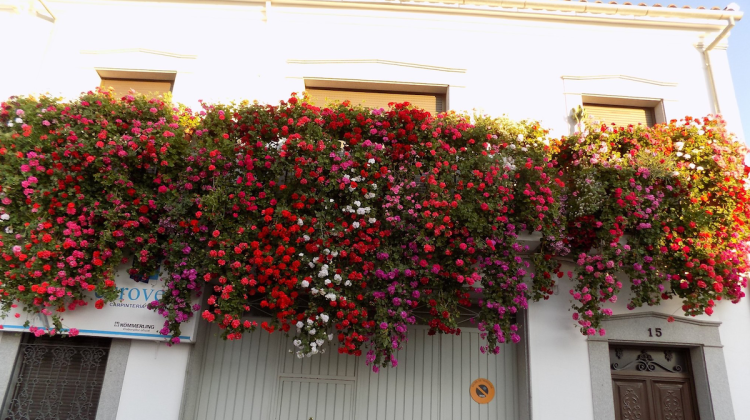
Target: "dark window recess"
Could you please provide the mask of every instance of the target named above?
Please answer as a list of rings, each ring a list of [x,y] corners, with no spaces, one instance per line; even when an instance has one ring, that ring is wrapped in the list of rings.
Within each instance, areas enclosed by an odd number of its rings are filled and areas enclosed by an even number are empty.
[[[654,108],[650,107],[634,107],[584,103],[583,106],[591,119],[595,120],[608,125],[614,123],[619,126],[626,126],[631,125],[636,126],[641,125],[650,127],[655,125],[655,115]]]
[[[73,419],[78,420],[95,419],[111,343],[110,338],[86,337],[65,338],[55,337],[36,337],[32,334],[24,334],[15,363],[12,379],[3,403],[2,420],[58,420]]]

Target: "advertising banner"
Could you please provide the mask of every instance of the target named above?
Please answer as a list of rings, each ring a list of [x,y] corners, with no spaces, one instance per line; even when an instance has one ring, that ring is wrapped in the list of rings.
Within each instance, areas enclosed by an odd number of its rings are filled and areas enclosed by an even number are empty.
[[[132,264],[122,264],[116,273],[115,282],[119,292],[117,300],[108,303],[101,309],[96,309],[94,303],[98,298],[94,292],[90,293],[90,305],[61,313],[62,323],[65,329],[75,328],[79,330],[80,335],[149,340],[166,340],[166,336],[159,334],[159,330],[163,328],[166,319],[157,313],[147,308],[148,303],[159,299],[164,293],[164,280],[168,274],[163,269],[147,278],[137,279],[131,278],[127,270]],[[31,314],[24,312],[19,304],[6,318],[0,320],[4,331],[28,331],[28,327],[23,327],[28,319],[30,326],[49,328],[52,324],[51,318],[41,314]],[[180,342],[195,342],[196,316],[188,321],[182,324]],[[192,304],[200,303],[197,298]]]

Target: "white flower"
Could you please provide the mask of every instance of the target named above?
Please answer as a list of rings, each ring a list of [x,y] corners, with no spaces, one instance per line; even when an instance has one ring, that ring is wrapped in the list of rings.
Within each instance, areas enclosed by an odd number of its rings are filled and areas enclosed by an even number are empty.
[[[334,280],[338,285],[342,279],[342,278],[339,274],[335,274],[334,276]]]
[[[331,301],[335,301],[336,299],[336,295],[333,293],[329,293],[325,295],[325,298]]]
[[[680,150],[682,150],[684,146],[684,142],[678,142],[674,143],[675,148],[679,151]]]
[[[6,227],[5,232],[9,234],[13,233],[13,231],[12,227],[8,226],[10,227]]]
[[[14,125],[13,123],[9,121],[7,124],[8,127],[13,127]]]
[[[684,157],[687,161],[688,160],[691,158],[691,155],[689,154],[685,154]]]
[[[327,323],[329,320],[329,315],[325,314],[321,314],[320,317],[324,323]]]
[[[345,282],[345,286],[351,286],[351,284],[352,284],[350,280],[348,280]]]
[[[311,319],[307,319],[307,321],[306,321],[308,325],[312,325],[314,321]]]
[[[355,227],[355,229],[360,227],[360,226],[359,222],[353,222],[352,225],[354,229]]]
[[[697,169],[698,171],[702,171],[705,169],[701,166],[698,166]]]
[[[333,334],[329,334],[328,336],[328,340],[330,341],[333,340]]]
[[[305,241],[309,241],[310,239],[311,238],[307,235],[304,235],[303,238]]]
[[[296,327],[299,329],[301,329],[304,325],[301,320],[296,323]]]
[[[9,215],[7,214],[4,214],[0,215],[0,220],[9,220]]]
[[[368,221],[368,223],[374,224],[376,221],[376,219],[374,218],[369,218]]]
[[[373,164],[375,163],[375,159],[372,158],[368,160],[368,164]]]
[[[329,250],[331,249],[325,248],[323,252],[325,255],[329,255],[331,251]]]
[[[308,331],[308,332],[310,335],[314,335],[316,333],[316,329],[313,328]]]
[[[309,262],[308,264],[310,268],[314,268],[315,266],[316,265],[312,262]]]
[[[321,339],[317,339],[315,342],[318,346],[322,346],[325,342],[325,341]]]
[[[518,134],[517,139],[518,142],[522,142],[524,140],[524,136],[522,134]]]
[[[691,163],[690,162],[689,167],[690,169],[694,169],[695,168],[695,164]]]
[[[311,287],[311,292],[312,294],[316,294],[318,293],[318,289],[314,287],[312,289]]]
[[[362,206],[361,205],[361,202],[359,201],[355,201],[354,204],[358,207]]]
[[[317,263],[319,261],[319,257],[314,257],[312,261],[315,263]]]
[[[310,353],[313,354],[313,355],[318,353],[318,351],[317,347],[312,347]]]
[[[698,134],[701,135],[705,134],[705,131],[704,130],[700,130],[699,129]]]
[[[296,351],[296,356],[300,359],[304,358],[304,354],[300,351],[298,351],[297,353]]]
[[[304,224],[303,220],[302,219],[298,219],[297,222],[297,223],[299,226],[303,226]]]
[[[683,153],[681,152],[676,152],[676,155],[679,157],[683,156]]]
[[[336,251],[335,251],[330,254],[334,257],[337,257],[338,256],[338,252]]]
[[[359,215],[362,215],[366,213],[366,210],[364,208],[360,208],[355,212]]]
[[[307,288],[308,287],[310,283],[306,280],[304,280],[301,283],[301,285],[303,288]]]
[[[22,122],[24,121],[20,118],[16,118],[15,121],[15,123],[20,124],[24,123]]]
[[[297,339],[293,341],[293,345],[296,347],[300,347],[301,343],[301,340]]]
[[[327,285],[332,283],[330,279],[326,279],[324,282],[324,284],[326,284]]]

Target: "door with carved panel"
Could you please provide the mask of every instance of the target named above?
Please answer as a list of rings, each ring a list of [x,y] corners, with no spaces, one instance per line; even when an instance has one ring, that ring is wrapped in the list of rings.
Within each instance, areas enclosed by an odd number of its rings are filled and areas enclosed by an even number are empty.
[[[615,405],[615,420],[698,420],[692,377],[690,372],[689,355],[687,349],[649,348],[611,346],[610,351],[610,363]]]

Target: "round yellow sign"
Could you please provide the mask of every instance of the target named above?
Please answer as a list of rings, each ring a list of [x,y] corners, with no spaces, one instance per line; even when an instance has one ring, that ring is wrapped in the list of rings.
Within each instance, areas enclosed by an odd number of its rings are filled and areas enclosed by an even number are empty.
[[[483,378],[479,378],[472,382],[470,389],[470,394],[472,399],[476,402],[480,404],[487,404],[494,398],[495,394],[495,389],[493,384],[488,380]]]

